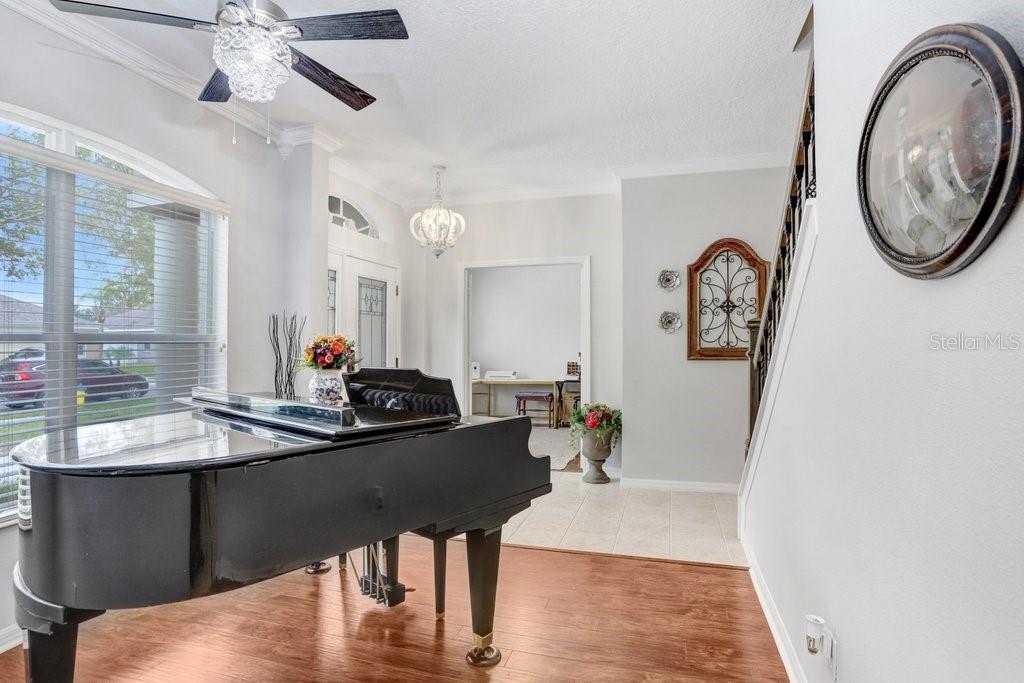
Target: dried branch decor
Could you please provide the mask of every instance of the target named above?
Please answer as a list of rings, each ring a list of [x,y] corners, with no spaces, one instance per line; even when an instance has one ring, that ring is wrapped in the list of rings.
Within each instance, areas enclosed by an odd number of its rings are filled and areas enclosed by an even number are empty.
[[[295,376],[299,357],[300,339],[306,323],[306,317],[299,323],[296,313],[289,316],[284,311],[279,318],[277,313],[269,315],[268,328],[268,333],[275,360],[274,389],[276,398],[295,399]],[[284,337],[282,350],[282,332]]]

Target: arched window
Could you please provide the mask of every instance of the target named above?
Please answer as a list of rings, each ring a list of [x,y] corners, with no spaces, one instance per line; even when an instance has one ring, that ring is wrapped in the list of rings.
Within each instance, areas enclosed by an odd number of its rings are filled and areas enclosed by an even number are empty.
[[[25,110],[0,104],[0,453],[8,453],[15,444],[49,430],[172,412],[182,407],[173,399],[189,393],[193,385],[225,385],[227,206],[166,165],[115,141]],[[12,505],[17,494],[7,485],[16,473],[8,457],[0,460],[0,514]]]
[[[187,177],[161,162],[107,137],[68,123],[10,104],[0,103],[0,135],[72,156],[125,174],[144,178],[209,198],[214,195]]]
[[[376,239],[380,237],[378,228],[372,224],[363,211],[350,202],[339,197],[331,195],[328,198],[328,209],[331,216],[332,223],[344,229]]]

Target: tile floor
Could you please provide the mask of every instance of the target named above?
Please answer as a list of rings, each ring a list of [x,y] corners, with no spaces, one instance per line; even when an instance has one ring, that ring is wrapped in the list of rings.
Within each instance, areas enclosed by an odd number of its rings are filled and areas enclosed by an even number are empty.
[[[504,529],[503,540],[507,543],[747,566],[746,559],[737,538],[736,495],[697,493],[620,487],[617,479],[606,485],[589,485],[581,482],[581,474],[552,471],[552,493],[535,501],[531,507],[511,519]]]

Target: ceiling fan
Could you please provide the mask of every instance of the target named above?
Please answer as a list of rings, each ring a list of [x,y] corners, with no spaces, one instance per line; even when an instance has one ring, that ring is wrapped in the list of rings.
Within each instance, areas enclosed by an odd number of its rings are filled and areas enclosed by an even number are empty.
[[[277,87],[288,80],[292,69],[357,111],[373,103],[376,98],[288,44],[297,41],[328,40],[407,39],[408,33],[399,12],[392,9],[290,19],[280,7],[268,0],[220,0],[214,22],[70,0],[49,0],[60,11],[205,31],[214,33],[213,58],[218,67],[197,99],[209,102],[227,102],[233,94],[249,102],[269,102],[275,97]]]

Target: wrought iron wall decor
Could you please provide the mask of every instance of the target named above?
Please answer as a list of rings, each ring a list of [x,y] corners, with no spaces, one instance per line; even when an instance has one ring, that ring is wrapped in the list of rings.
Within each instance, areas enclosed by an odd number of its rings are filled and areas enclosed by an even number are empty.
[[[660,328],[667,333],[671,334],[677,331],[682,325],[682,319],[680,313],[673,311],[665,311],[660,314],[658,323]]]
[[[689,328],[688,341],[688,358],[695,360],[745,360],[750,339],[747,321],[758,317],[764,297],[767,275],[767,262],[759,257],[749,245],[739,239],[725,238],[710,245],[688,269]]]
[[[945,277],[965,268],[986,249],[1004,224],[1019,195],[1021,177],[1022,64],[1010,44],[997,32],[980,25],[946,25],[924,32],[908,45],[888,67],[873,96],[862,134],[858,160],[858,188],[862,215],[872,243],[885,262],[902,274],[921,279]]]
[[[675,270],[665,269],[660,271],[658,278],[658,284],[664,291],[673,291],[679,287],[681,283],[680,272]]]

